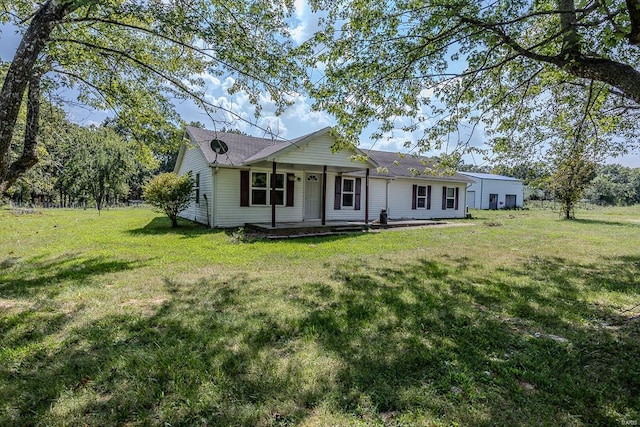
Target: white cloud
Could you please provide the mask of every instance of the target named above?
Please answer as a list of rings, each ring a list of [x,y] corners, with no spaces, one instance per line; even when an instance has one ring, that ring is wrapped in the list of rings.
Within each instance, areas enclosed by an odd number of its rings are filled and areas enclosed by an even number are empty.
[[[294,3],[295,10],[293,18],[289,21],[289,31],[293,40],[298,44],[302,44],[306,40],[319,29],[319,20],[323,13],[313,12],[306,0],[295,0]]]
[[[306,31],[306,25],[302,24],[299,25],[289,30],[292,39],[299,45],[304,42],[307,38]]]
[[[221,83],[220,79],[208,73],[203,73],[198,76],[198,77],[202,79],[205,83],[206,88],[216,88],[220,87]]]
[[[290,98],[295,104],[285,111],[283,117],[290,120],[307,124],[317,129],[326,127],[332,125],[334,122],[329,114],[321,111],[312,111],[311,104],[306,96],[300,94],[296,94]]]
[[[307,11],[308,7],[306,0],[296,0],[294,1],[295,13],[296,17],[301,20],[305,18],[305,12]]]
[[[287,126],[284,122],[281,117],[277,116],[262,116],[258,121],[258,126],[263,129],[262,135],[256,133],[256,136],[261,136],[267,138],[272,137],[275,139],[279,139],[286,138],[288,134],[288,130]]]
[[[232,87],[235,82],[235,79],[232,77],[226,77],[224,81],[220,87],[226,91]]]

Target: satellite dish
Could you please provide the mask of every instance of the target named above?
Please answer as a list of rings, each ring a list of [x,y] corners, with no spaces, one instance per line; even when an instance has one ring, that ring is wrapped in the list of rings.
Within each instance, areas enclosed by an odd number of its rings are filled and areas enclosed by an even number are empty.
[[[226,143],[222,141],[217,139],[213,139],[210,143],[210,145],[211,149],[215,152],[215,156],[214,163],[218,164],[217,163],[218,154],[219,155],[224,154],[228,152],[228,147]]]
[[[217,139],[214,139],[210,142],[210,146],[212,150],[216,153],[216,155],[220,154],[224,154],[228,152],[228,147],[226,143],[222,141]]]

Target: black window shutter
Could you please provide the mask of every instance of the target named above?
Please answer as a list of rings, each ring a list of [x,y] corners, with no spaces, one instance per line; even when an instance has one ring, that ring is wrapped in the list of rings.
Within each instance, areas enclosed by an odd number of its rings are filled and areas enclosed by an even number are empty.
[[[250,206],[249,200],[250,188],[249,190],[250,182],[250,172],[246,170],[240,170],[240,206]]]
[[[354,210],[360,210],[361,208],[361,178],[356,178],[355,181],[355,193]]]
[[[459,208],[459,187],[456,187],[455,190],[455,210],[458,210]]]
[[[412,187],[412,205],[411,209],[414,210],[418,209],[417,208],[417,187],[418,187],[415,183]]]
[[[445,186],[443,187],[442,198],[442,210],[446,210],[447,204],[447,187]]]
[[[335,181],[335,187],[334,206],[334,210],[340,210],[341,208],[341,199],[342,181],[342,177],[338,176],[336,176]]]
[[[286,176],[286,193],[287,191],[286,200],[286,207],[290,207],[294,206],[294,195],[295,175],[292,173],[287,173]]]
[[[431,209],[431,194],[432,188],[430,184],[428,187],[427,185],[427,207],[426,207],[428,210]]]

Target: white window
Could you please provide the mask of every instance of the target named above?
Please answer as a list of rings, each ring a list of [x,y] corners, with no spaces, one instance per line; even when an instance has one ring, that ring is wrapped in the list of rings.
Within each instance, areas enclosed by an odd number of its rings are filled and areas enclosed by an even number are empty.
[[[251,182],[251,205],[267,205],[267,190],[268,186],[267,173],[263,172],[253,172]]]
[[[270,197],[271,193],[271,183],[274,178],[273,174],[268,174],[265,172],[252,172],[251,185],[251,205],[271,205]],[[285,197],[285,174],[275,174],[275,188],[276,186],[275,201],[275,205],[284,205]]]
[[[417,189],[417,193],[416,204],[417,208],[426,208],[427,206],[427,187],[425,186],[418,186]]]
[[[342,199],[342,207],[354,207],[355,191],[355,179],[349,178],[343,178]]]
[[[446,191],[446,208],[449,209],[454,209],[455,207],[455,190],[457,190],[453,187],[448,187]]]

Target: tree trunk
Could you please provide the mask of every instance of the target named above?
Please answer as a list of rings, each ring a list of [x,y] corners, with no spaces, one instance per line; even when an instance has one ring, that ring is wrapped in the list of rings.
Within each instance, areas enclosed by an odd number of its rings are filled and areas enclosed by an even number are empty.
[[[34,15],[29,26],[22,39],[7,72],[0,94],[0,194],[7,190],[15,181],[8,181],[8,174],[11,167],[19,175],[34,165],[27,162],[16,165],[10,165],[10,146],[16,122],[20,108],[27,86],[31,84],[32,79],[39,55],[49,39],[52,30],[61,19],[78,7],[80,3],[75,0],[47,0]]]
[[[36,72],[30,77],[27,104],[27,118],[22,153],[20,157],[11,164],[7,170],[0,188],[0,194],[8,188],[24,173],[38,162],[37,147],[39,128],[40,92],[40,80],[41,76],[39,72]]]

